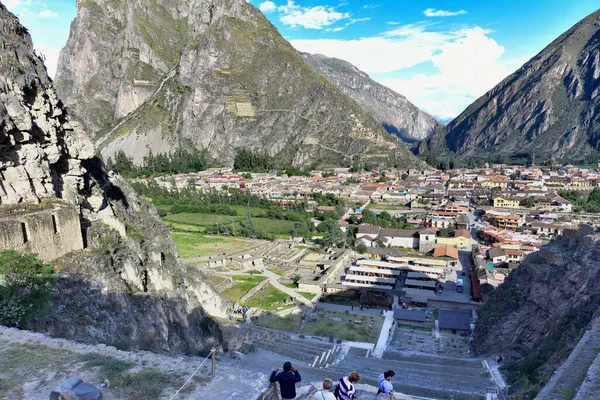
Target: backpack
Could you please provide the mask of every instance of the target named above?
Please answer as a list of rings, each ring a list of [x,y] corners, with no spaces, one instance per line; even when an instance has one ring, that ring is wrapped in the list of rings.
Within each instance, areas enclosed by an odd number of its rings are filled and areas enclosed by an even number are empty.
[[[335,388],[334,392],[333,392],[336,399],[340,398],[339,397],[339,393],[340,389],[339,390],[339,385],[338,383],[335,387]]]

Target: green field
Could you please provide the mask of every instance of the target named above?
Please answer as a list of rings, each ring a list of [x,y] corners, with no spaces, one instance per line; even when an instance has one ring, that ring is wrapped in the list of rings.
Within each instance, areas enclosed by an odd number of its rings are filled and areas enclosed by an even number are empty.
[[[290,313],[285,312],[285,316],[277,315],[273,315],[260,320],[257,324],[258,326],[290,332],[297,332],[301,322],[302,310],[295,310]]]
[[[282,292],[271,285],[268,285],[264,291],[260,291],[245,304],[254,307],[260,308],[264,310],[271,311],[278,311],[278,307],[289,308],[295,306],[290,301],[290,297],[287,293]],[[288,304],[284,306],[284,301],[287,300]]]
[[[184,258],[199,257],[241,249],[252,245],[246,240],[232,238],[214,237],[208,237],[196,232],[176,232],[171,232],[171,236],[177,247],[180,257]]]
[[[260,276],[249,276],[235,275],[231,278],[237,283],[231,288],[227,289],[221,293],[221,297],[237,302],[239,302],[240,298],[259,283],[267,278]]]
[[[315,294],[306,292],[296,292],[299,294],[306,298],[306,299],[311,300],[318,295]]]
[[[176,231],[193,232],[200,232],[205,233],[209,230],[216,234],[219,232],[227,232],[231,235],[236,235],[237,232],[241,232],[242,224],[248,223],[246,216],[231,216],[216,214],[184,213],[174,214],[163,217],[164,224],[171,227]],[[295,225],[294,221],[252,217],[251,219],[255,231],[259,231],[279,237],[287,238],[291,235]],[[214,228],[216,224],[219,224],[217,232]]]
[[[305,335],[328,337],[331,333],[337,338],[352,341],[377,343],[383,323],[383,317],[368,315],[351,313],[347,316],[345,313],[325,310],[320,310],[316,315],[311,315],[303,328],[301,333]],[[362,321],[359,325],[354,321]],[[333,320],[332,317],[336,319],[341,319],[341,321]]]

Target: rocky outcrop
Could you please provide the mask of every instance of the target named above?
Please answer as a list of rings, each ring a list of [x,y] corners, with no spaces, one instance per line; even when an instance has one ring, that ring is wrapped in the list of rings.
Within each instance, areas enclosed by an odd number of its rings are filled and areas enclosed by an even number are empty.
[[[44,68],[43,64],[33,52],[33,46],[25,28],[21,26],[16,18],[1,8],[2,16],[0,20],[0,42],[3,48],[0,64],[0,173],[0,204],[13,204],[25,201],[39,203],[42,198],[64,198],[74,202],[77,191],[83,184],[83,172],[80,161],[90,158],[94,155],[93,145],[77,125],[68,121]]]
[[[600,314],[600,287],[596,284],[600,278],[600,237],[591,226],[583,226],[577,231],[565,231],[565,235],[553,240],[539,251],[528,256],[524,261],[490,297],[481,311],[476,325],[473,349],[477,354],[503,354],[507,361],[515,360],[525,362],[520,379],[533,372],[547,378],[558,364],[563,361],[593,320]],[[513,373],[519,369],[513,368]]]
[[[487,157],[495,155],[513,155],[525,152],[536,155],[536,159],[571,160],[581,160],[587,156],[597,156],[600,149],[600,53],[600,9],[581,21],[557,39],[515,72],[471,105],[459,116],[445,127],[437,130],[436,134],[420,143],[416,152],[423,154],[430,151],[435,153],[452,152],[469,156]]]
[[[27,30],[0,3],[0,42],[4,48],[0,63],[0,226],[10,227],[11,232],[2,232],[2,248],[42,252],[42,258],[51,261],[61,276],[50,314],[45,318],[30,322],[36,329],[79,340],[114,344],[123,347],[143,347],[150,350],[196,352],[207,346],[220,346],[221,340],[217,325],[207,318],[207,312],[222,317],[224,310],[220,298],[209,286],[193,277],[186,279],[186,273],[178,258],[175,246],[153,207],[137,196],[125,181],[107,176],[99,159],[95,158],[93,144],[78,126],[70,121],[63,106],[56,96],[41,59],[33,53],[33,46]],[[32,243],[42,239],[45,243]]]
[[[396,135],[406,142],[413,143],[429,137],[437,128],[443,126],[435,118],[420,110],[403,96],[371,79],[367,74],[348,62],[337,58],[331,58],[318,54],[300,53],[311,68],[324,77],[359,104],[379,122],[388,132]]]
[[[421,165],[402,142],[387,132],[355,102],[310,68],[301,57],[256,8],[244,0],[197,0],[189,1],[143,0],[120,2],[106,0],[90,1],[77,0],[78,14],[71,27],[70,38],[60,57],[56,79],[58,91],[68,107],[92,134],[105,159],[122,149],[138,163],[151,149],[154,154],[192,145],[207,152],[214,161],[223,164],[232,164],[237,149],[242,148],[266,152],[284,164],[306,167],[332,165],[395,165],[403,167]]]

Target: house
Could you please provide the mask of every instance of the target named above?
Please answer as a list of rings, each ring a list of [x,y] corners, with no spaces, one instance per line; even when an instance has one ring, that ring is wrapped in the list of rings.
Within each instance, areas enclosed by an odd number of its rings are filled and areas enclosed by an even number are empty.
[[[459,257],[457,248],[450,246],[442,246],[440,247],[436,247],[433,252],[433,256],[435,257],[451,259],[451,260],[457,261]],[[452,265],[452,261],[450,262]]]
[[[496,215],[493,220],[493,225],[499,228],[505,229],[514,230],[521,226],[525,224],[525,218],[522,216],[515,216],[511,215],[507,216],[501,215]]]
[[[426,322],[426,311],[412,310],[408,310],[397,308],[394,311],[394,319],[398,320],[405,323],[415,324],[421,325]]]
[[[374,226],[366,224],[359,224],[358,230],[356,234],[356,238],[362,242],[365,246],[370,247],[376,247],[375,242],[378,240],[379,232],[382,229],[378,226]]]
[[[435,246],[436,240],[435,236],[436,236],[437,229],[430,228],[419,231],[419,246],[418,244],[419,251],[427,253],[432,250]]]
[[[437,237],[435,243],[438,245],[447,245],[455,247],[461,249],[465,249],[469,247],[470,239],[470,234],[468,230],[460,229],[455,232],[453,237]]]
[[[493,247],[488,250],[488,255],[490,259],[493,264],[500,264],[508,261],[508,257],[506,253],[505,250],[500,247]]]
[[[507,261],[510,263],[521,263],[525,257],[525,253],[523,251],[514,249],[504,249],[504,251],[507,257]]]
[[[493,198],[493,206],[496,208],[519,208],[522,200],[524,199],[512,196],[497,196]]]
[[[449,332],[454,334],[461,333],[470,333],[470,321],[471,313],[468,311],[451,310],[447,310],[439,309],[438,319],[439,327],[440,331]]]
[[[547,223],[540,221],[533,221],[530,225],[534,233],[538,235],[551,236],[557,236],[562,235],[564,228],[562,225],[556,224]]]
[[[380,229],[378,238],[387,246],[399,248],[398,247],[406,248],[419,249],[419,231],[415,230],[387,229]]]

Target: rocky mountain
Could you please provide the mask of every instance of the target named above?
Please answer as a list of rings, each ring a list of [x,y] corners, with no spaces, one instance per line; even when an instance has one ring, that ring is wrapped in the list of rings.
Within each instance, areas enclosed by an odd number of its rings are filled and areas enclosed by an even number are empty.
[[[318,54],[300,53],[311,68],[327,79],[338,88],[353,99],[382,124],[387,131],[396,135],[406,142],[417,142],[426,138],[433,134],[435,129],[442,126],[435,118],[420,110],[400,94],[374,81],[365,73],[347,61]]]
[[[527,152],[536,155],[536,159],[575,160],[588,156],[597,157],[600,147],[600,9],[581,21],[554,41],[537,55],[466,109],[463,113],[445,127],[437,130],[436,134],[420,143],[417,152],[452,152],[464,155],[483,157],[506,154],[511,155]]]
[[[179,0],[93,1],[77,0],[78,14],[71,26],[70,38],[60,57],[56,79],[57,89],[67,106],[93,136],[104,158],[122,149],[138,163],[151,150],[155,155],[191,145],[206,150],[214,162],[232,164],[237,148],[266,152],[286,164],[303,167],[331,165],[392,165],[407,166],[420,164],[401,141],[389,134],[355,102],[310,68],[288,42],[284,40],[258,9],[243,0]]]
[[[51,263],[60,274],[49,314],[29,322],[31,328],[71,339],[116,345],[121,348],[144,348],[148,350],[196,353],[210,346],[221,346],[220,332],[217,324],[207,316],[207,312],[220,316],[224,315],[224,308],[215,292],[195,275],[189,276],[179,260],[175,246],[153,207],[137,197],[125,181],[107,176],[100,161],[94,157],[94,146],[78,125],[71,122],[48,77],[41,58],[34,54],[32,41],[25,27],[0,2],[0,42],[3,48],[0,66],[0,250],[9,249],[37,253],[39,257]]]
[[[524,261],[490,297],[480,312],[475,331],[473,349],[476,354],[502,355],[506,362],[506,373],[514,390],[523,389],[538,389],[549,377],[558,364],[563,361],[585,331],[600,315],[600,289],[597,284],[600,274],[600,235],[590,226],[582,226],[578,231],[568,230],[560,237],[553,240],[539,251],[528,256]]]

